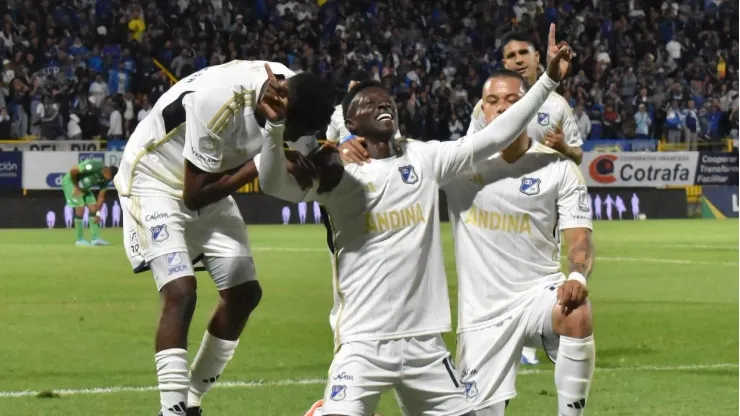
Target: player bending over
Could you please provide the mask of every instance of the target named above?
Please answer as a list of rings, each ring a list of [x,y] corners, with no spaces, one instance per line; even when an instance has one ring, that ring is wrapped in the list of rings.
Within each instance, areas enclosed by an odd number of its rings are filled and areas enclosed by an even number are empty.
[[[62,187],[67,205],[74,209],[74,221],[77,246],[102,245],[108,245],[109,243],[101,239],[98,213],[105,200],[105,195],[107,188],[118,171],[117,167],[106,167],[102,161],[91,159],[81,162],[63,176]],[[88,208],[90,217],[91,239],[90,243],[84,239],[83,218],[85,206]],[[98,193],[97,200],[92,189],[97,187],[100,189]]]
[[[218,378],[233,355],[249,315],[259,303],[262,292],[256,277],[244,221],[231,194],[257,177],[257,171],[251,159],[262,149],[266,116],[262,102],[268,78],[265,61],[233,61],[225,64],[206,68],[179,81],[159,99],[150,113],[137,127],[127,144],[115,183],[122,204],[125,249],[135,272],[151,269],[161,298],[162,308],[155,343],[155,355],[162,416],[199,415],[202,398]],[[333,103],[329,85],[312,73],[295,74],[281,64],[270,63],[290,98],[285,129],[296,136],[313,135],[329,123]],[[218,288],[220,298],[193,364],[188,368],[187,335],[196,302],[196,282],[193,263],[201,261]]]
[[[517,365],[523,347],[542,346],[555,364],[555,384],[558,396],[557,414],[561,416],[583,415],[595,363],[595,346],[593,337],[591,308],[586,283],[594,263],[591,215],[588,192],[578,166],[560,153],[531,139],[526,131],[497,156],[477,164],[468,174],[445,187],[455,243],[458,280],[458,361],[468,396],[474,402],[475,416],[502,416],[508,400],[516,396],[515,383]],[[519,74],[506,70],[493,73],[484,86],[482,108],[486,122],[493,124],[513,110],[527,88],[527,83]],[[562,230],[568,250],[568,278],[560,271],[560,234]]]
[[[287,172],[281,134],[270,134],[256,162],[263,192],[289,201],[318,200],[328,213],[329,235],[328,244],[333,257],[335,301],[330,320],[334,333],[336,353],[332,362],[321,415],[371,416],[383,391],[394,388],[405,415],[450,416],[470,414],[470,406],[440,333],[451,330],[449,301],[441,247],[438,212],[439,186],[452,180],[475,164],[495,154],[516,138],[567,70],[570,48],[564,47],[548,66],[548,71],[523,99],[507,113],[475,135],[450,142],[400,141],[392,156],[393,137],[398,128],[396,107],[389,93],[377,83],[367,82],[355,86],[345,98],[343,107],[347,128],[351,133],[365,138],[372,163],[347,165],[339,183],[333,190],[320,194],[312,189],[304,191]],[[267,124],[272,132],[284,129],[280,124]]]
[[[583,142],[578,129],[570,107],[566,100],[559,93],[553,92],[537,113],[527,127],[528,134],[535,141],[541,142],[565,155],[579,165],[583,156],[581,148]],[[528,33],[515,31],[510,33],[504,38],[503,61],[505,68],[516,72],[523,76],[531,86],[536,81],[539,67],[540,55],[532,38]],[[483,98],[475,106],[467,134],[469,135],[478,131],[486,124],[482,110]],[[525,347],[521,358],[522,364],[538,365],[535,348]]]

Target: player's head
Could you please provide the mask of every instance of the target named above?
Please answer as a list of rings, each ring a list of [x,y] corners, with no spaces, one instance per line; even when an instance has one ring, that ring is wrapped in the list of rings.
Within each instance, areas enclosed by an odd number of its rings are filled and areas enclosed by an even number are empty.
[[[540,61],[540,56],[533,38],[528,33],[521,31],[514,31],[506,35],[503,40],[503,61],[505,68],[517,72],[530,82],[536,81],[537,73]]]
[[[293,76],[285,81],[288,91],[288,102],[286,116],[286,123],[284,136],[286,141],[294,141],[303,136],[312,135],[325,128],[329,124],[331,116],[334,110],[332,89],[329,83],[316,74],[308,72],[303,72]]]
[[[397,120],[397,108],[389,92],[379,83],[375,81],[363,81],[352,87],[343,100],[342,105],[346,128],[352,134],[372,140],[389,141],[393,139],[395,133],[398,129]]]
[[[118,172],[118,168],[114,166],[108,166],[110,167],[105,167],[103,170],[103,175],[105,179],[109,181],[113,179],[117,173]]]
[[[358,84],[366,81],[371,80],[371,78],[368,72],[363,70],[356,70],[351,74],[349,83],[348,84],[348,91],[350,91],[354,86]]]
[[[525,78],[517,72],[506,69],[503,69],[492,72],[484,84],[482,92],[482,108],[486,124],[491,122],[525,95],[529,88],[529,84]]]

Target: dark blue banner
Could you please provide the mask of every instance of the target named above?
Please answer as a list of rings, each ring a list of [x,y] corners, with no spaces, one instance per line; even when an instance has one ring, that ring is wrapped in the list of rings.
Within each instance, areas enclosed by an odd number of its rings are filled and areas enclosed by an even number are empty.
[[[738,186],[704,186],[702,189],[702,216],[705,218],[721,219],[726,218],[738,218]]]
[[[658,141],[651,139],[601,139],[597,140],[587,140],[583,142],[582,149],[585,152],[616,152],[639,151],[657,151]]]
[[[23,156],[22,152],[0,152],[0,188],[21,188],[22,184],[22,164]]]
[[[699,156],[695,183],[698,185],[738,185],[738,154],[715,152],[700,152]]]

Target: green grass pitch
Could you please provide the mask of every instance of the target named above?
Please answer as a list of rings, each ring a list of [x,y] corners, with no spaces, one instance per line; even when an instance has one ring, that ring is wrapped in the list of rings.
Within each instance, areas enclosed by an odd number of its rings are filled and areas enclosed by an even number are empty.
[[[651,221],[597,222],[595,229],[597,260],[590,286],[595,316],[597,366],[586,414],[617,416],[738,415],[738,221],[686,220],[682,221]],[[120,230],[105,229],[102,236],[115,244],[110,247],[74,247],[72,230],[1,230],[0,245],[4,265],[0,274],[0,373],[0,415],[26,416],[155,415],[158,410],[153,358],[153,338],[158,310],[158,297],[150,274],[133,275],[124,256]],[[217,386],[203,402],[206,415],[261,415],[300,416],[321,394],[332,352],[332,338],[327,319],[332,300],[329,257],[324,249],[325,231],[320,225],[250,226],[250,236],[264,293],[263,302],[251,318],[236,355]],[[519,396],[511,403],[507,416],[555,414],[556,398],[551,364],[545,363],[523,371],[518,380]],[[195,353],[216,298],[214,288],[205,273],[200,278],[199,303],[190,335],[190,352]],[[456,293],[452,241],[448,225],[444,226],[444,245],[454,313]],[[392,394],[385,395],[379,410],[384,416],[399,415]],[[38,398],[37,392],[61,392],[57,398]],[[454,352],[454,335],[446,334],[447,346]]]

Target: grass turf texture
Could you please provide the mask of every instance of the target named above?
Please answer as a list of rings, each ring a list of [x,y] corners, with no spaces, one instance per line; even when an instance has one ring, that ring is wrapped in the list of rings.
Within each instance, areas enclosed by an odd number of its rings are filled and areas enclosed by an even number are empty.
[[[682,221],[649,221],[597,222],[595,233],[597,260],[590,287],[594,307],[597,348],[597,367],[587,410],[588,415],[738,415],[738,221],[686,220]],[[153,358],[153,338],[158,311],[158,297],[150,274],[132,275],[121,245],[121,230],[104,229],[102,236],[115,244],[109,247],[74,247],[74,230],[2,230],[0,242],[4,262],[0,280],[1,345],[0,415],[156,415],[158,406]],[[235,357],[220,381],[225,382],[263,381],[263,385],[216,387],[203,401],[208,416],[246,414],[300,416],[322,394],[333,347],[328,320],[332,297],[329,259],[324,249],[325,232],[322,226],[250,226],[250,236],[265,297],[247,327]],[[519,396],[510,404],[507,416],[555,414],[556,397],[551,364],[527,367],[518,380]],[[207,274],[199,274],[199,302],[190,335],[191,358],[195,354],[217,296]],[[448,225],[443,232],[446,263],[454,311],[456,301],[453,245]],[[385,416],[400,415],[391,393],[384,395],[379,411]],[[91,389],[110,386],[116,391],[66,394],[61,389]],[[117,387],[150,387],[141,391],[118,391]],[[454,352],[454,335],[446,334],[447,346]]]

